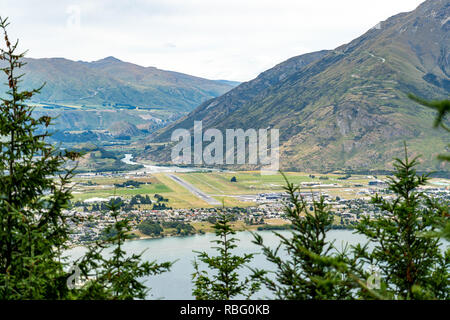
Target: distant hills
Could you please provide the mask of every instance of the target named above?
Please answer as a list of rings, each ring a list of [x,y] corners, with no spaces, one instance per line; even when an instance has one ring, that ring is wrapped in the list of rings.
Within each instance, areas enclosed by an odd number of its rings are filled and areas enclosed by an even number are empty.
[[[139,169],[143,167],[142,165],[133,165],[127,164],[121,161],[122,156],[114,152],[108,151],[103,148],[96,145],[92,143],[82,143],[74,145],[71,149],[81,153],[82,157],[77,161],[77,165],[76,172],[84,172],[119,171],[124,171],[135,170]]]
[[[22,89],[38,88],[45,82],[40,94],[33,96],[32,102],[38,106],[33,114],[38,117],[45,114],[56,118],[50,130],[54,131],[52,139],[65,143],[74,143],[90,141],[101,143],[144,136],[186,114],[203,102],[227,92],[240,83],[226,80],[209,80],[176,72],[160,70],[154,67],[145,67],[122,61],[113,57],[108,57],[94,62],[74,61],[62,58],[45,58],[39,59],[25,58],[26,65],[19,71],[26,75],[22,78]],[[7,90],[0,78],[0,97]]]
[[[206,100],[216,97],[228,91],[237,85],[237,82],[222,80],[214,81],[176,72],[161,70],[154,67],[145,67],[122,61],[113,57],[108,57],[94,62],[74,61],[62,58],[48,58],[38,59],[26,58],[27,65],[20,70],[25,73],[23,84],[24,88],[34,88],[46,83],[40,95],[34,96],[35,102],[66,105],[89,106],[127,107],[159,108],[184,113],[188,112]]]
[[[194,120],[203,120],[203,130],[214,127],[223,130],[227,128],[280,128],[281,164],[283,170],[309,170],[328,171],[337,170],[360,171],[392,168],[392,157],[401,156],[403,141],[407,141],[410,151],[414,154],[422,154],[422,168],[445,170],[444,164],[435,161],[436,155],[444,150],[449,141],[441,131],[432,128],[434,113],[408,99],[406,94],[411,93],[429,99],[448,99],[450,92],[450,0],[428,0],[411,12],[398,14],[380,23],[356,39],[333,50],[316,52],[294,57],[259,75],[256,79],[243,83],[221,96],[205,102],[185,117],[155,133],[152,140],[160,142],[169,141],[172,131],[177,128],[192,129]],[[170,152],[158,149],[156,153],[141,155],[159,161],[168,161]]]

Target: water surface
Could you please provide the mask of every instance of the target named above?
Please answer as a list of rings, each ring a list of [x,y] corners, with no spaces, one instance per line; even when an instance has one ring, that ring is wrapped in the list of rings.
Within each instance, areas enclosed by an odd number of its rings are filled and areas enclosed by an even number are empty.
[[[212,233],[202,235],[197,235],[185,237],[170,237],[159,239],[132,240],[125,243],[124,248],[129,253],[140,253],[145,250],[143,256],[143,260],[150,261],[157,260],[158,262],[171,261],[176,261],[170,272],[155,276],[148,277],[145,281],[147,286],[152,288],[148,296],[149,299],[193,299],[192,290],[191,275],[194,271],[192,262],[196,256],[195,251],[205,251],[209,253],[214,253],[211,242],[216,236]],[[235,235],[239,240],[238,247],[234,250],[235,254],[256,253],[255,257],[250,266],[268,270],[273,270],[273,265],[265,260],[265,256],[261,255],[259,247],[252,243],[253,237],[250,232],[240,232]],[[354,244],[366,242],[365,237],[361,235],[355,234],[349,230],[331,230],[328,234],[329,240],[335,240],[335,245],[338,249],[341,248],[343,243]],[[270,231],[260,231],[259,233],[263,238],[265,243],[273,247],[279,243],[279,239]],[[68,251],[68,255],[73,259],[80,257],[86,249],[82,247],[77,247]],[[266,298],[270,297],[269,291],[263,291],[254,298]],[[280,231],[280,233],[286,236],[290,235],[290,231]],[[247,274],[250,272],[244,268],[240,274]]]

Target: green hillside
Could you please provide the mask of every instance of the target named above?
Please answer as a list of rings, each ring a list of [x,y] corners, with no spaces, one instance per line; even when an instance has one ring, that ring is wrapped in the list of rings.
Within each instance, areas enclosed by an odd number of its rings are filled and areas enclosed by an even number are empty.
[[[130,63],[124,62],[113,57],[109,57],[92,62],[74,61],[62,58],[25,59],[26,64],[22,70],[26,75],[23,79],[23,88],[34,88],[46,83],[40,94],[34,97],[34,102],[65,105],[86,106],[135,107],[154,108],[160,108],[185,113],[190,111],[203,102],[211,98],[219,96],[234,87],[237,83],[230,81],[214,81],[175,72],[162,70],[152,67],[144,67]]]
[[[281,164],[283,169],[330,171],[340,169],[357,171],[392,168],[392,158],[401,154],[402,142],[406,140],[412,153],[425,155],[422,167],[445,170],[442,164],[435,161],[435,156],[444,150],[449,141],[441,132],[432,128],[433,112],[409,100],[406,94],[411,93],[430,99],[447,99],[450,92],[450,55],[449,51],[450,1],[428,0],[412,12],[399,14],[388,19],[351,42],[330,51],[325,51],[294,57],[261,74],[255,79],[242,85],[219,97],[205,102],[190,114],[171,125],[158,131],[154,136],[154,141],[168,141],[174,128],[193,128],[193,120],[203,120],[203,130],[213,127],[223,130],[227,128],[280,128]],[[169,152],[158,152],[147,156],[155,160],[167,161]]]
[[[180,73],[162,70],[152,67],[144,67],[121,61],[113,57],[109,57],[93,62],[73,61],[61,58],[25,59],[26,64],[21,71],[25,74],[22,79],[24,89],[38,88],[45,82],[40,94],[34,96],[32,102],[36,107],[34,111],[35,116],[49,115],[55,118],[51,131],[56,131],[52,137],[56,141],[65,143],[90,141],[103,142],[121,138],[145,135],[174,121],[208,99],[219,96],[237,85],[237,82],[222,80],[208,80]],[[0,81],[0,87],[4,86],[4,81]]]
[[[123,171],[136,170],[143,167],[140,165],[134,165],[126,164],[120,159],[124,157],[120,154],[119,154],[112,151],[108,151],[100,147],[93,143],[79,143],[81,144],[74,145],[71,150],[79,152],[83,155],[77,162],[76,172],[91,172],[114,171]]]

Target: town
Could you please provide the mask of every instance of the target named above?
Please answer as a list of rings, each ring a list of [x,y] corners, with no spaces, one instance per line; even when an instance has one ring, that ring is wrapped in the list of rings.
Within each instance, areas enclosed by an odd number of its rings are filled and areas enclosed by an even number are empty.
[[[148,195],[137,194],[131,197],[119,196],[110,196],[106,198],[90,198],[83,201],[73,202],[67,212],[69,216],[77,217],[77,223],[70,221],[73,232],[71,236],[71,244],[76,245],[102,239],[105,235],[106,228],[114,222],[109,206],[113,203],[120,204],[120,219],[128,218],[133,229],[130,235],[134,238],[158,238],[168,236],[185,236],[213,231],[212,226],[215,222],[219,214],[224,213],[232,217],[233,225],[237,231],[250,230],[275,230],[290,228],[289,223],[284,214],[289,198],[285,192],[271,192],[243,196],[248,201],[252,201],[252,205],[244,207],[174,208],[170,207],[170,199],[158,194]],[[312,189],[317,183],[303,183],[302,187],[311,189],[298,194],[307,204],[307,210],[313,212],[312,201],[323,197],[334,218],[333,228],[340,229],[351,229],[362,217],[367,216],[374,218],[385,213],[371,202],[371,197],[377,194],[387,199],[392,198],[392,192],[387,189],[387,185],[384,181],[371,179],[365,188],[359,188],[355,198],[347,199],[331,195],[327,192]],[[433,199],[444,201],[450,200],[450,191],[448,186],[428,185],[418,190]],[[139,188],[139,183],[130,180],[118,185],[122,187]],[[329,184],[321,184],[321,187],[333,187]]]

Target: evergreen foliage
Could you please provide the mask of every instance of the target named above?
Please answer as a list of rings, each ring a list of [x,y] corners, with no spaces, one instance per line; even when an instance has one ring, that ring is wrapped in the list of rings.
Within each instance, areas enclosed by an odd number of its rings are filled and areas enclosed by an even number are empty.
[[[139,278],[146,275],[156,274],[169,270],[172,263],[140,262],[141,255],[126,256],[123,246],[125,240],[129,238],[130,225],[128,219],[119,219],[120,198],[110,202],[115,223],[106,230],[107,238],[103,243],[94,244],[81,260],[79,267],[83,273],[86,283],[74,291],[68,288],[69,275],[65,270],[67,264],[62,257],[63,250],[67,250],[70,230],[67,223],[70,218],[77,221],[76,217],[69,217],[64,214],[64,209],[68,208],[71,197],[71,190],[69,184],[76,166],[68,167],[68,160],[74,162],[79,157],[79,153],[67,151],[61,152],[45,140],[49,135],[48,130],[38,135],[38,131],[46,130],[51,124],[52,118],[46,115],[36,119],[32,116],[33,108],[26,103],[32,96],[40,92],[40,88],[29,91],[18,89],[23,74],[16,74],[24,64],[22,60],[24,53],[16,53],[18,41],[12,45],[7,34],[8,20],[0,18],[0,27],[3,32],[6,48],[0,48],[0,61],[5,62],[6,66],[0,69],[7,77],[8,97],[1,99],[0,110],[0,283],[0,299],[124,299],[145,298],[146,288]],[[102,252],[106,246],[113,246],[112,256],[108,257]]]
[[[448,132],[450,132],[449,126],[445,124],[445,119],[446,115],[450,113],[450,100],[432,101],[428,101],[419,97],[410,94],[409,98],[423,105],[433,109],[438,112],[434,124],[434,128],[441,127]],[[446,239],[450,242],[450,222],[449,220],[450,216],[448,208],[448,205],[441,205],[435,202],[429,202],[429,206],[433,207],[441,211],[442,213],[441,217],[436,219],[436,223],[440,228],[440,230],[432,232],[428,232],[424,235],[428,236],[437,237],[441,237]],[[442,154],[438,156],[438,159],[445,161],[450,161],[450,154]],[[447,146],[450,148],[450,145]]]
[[[418,164],[417,158],[410,160],[408,156],[405,143],[405,160],[395,159],[394,165],[396,170],[393,177],[390,176],[389,189],[395,193],[395,198],[387,200],[377,195],[371,200],[383,210],[385,214],[379,216],[375,219],[365,216],[356,227],[357,231],[367,237],[374,246],[370,251],[366,246],[358,245],[354,247],[356,257],[362,261],[378,268],[383,281],[379,292],[388,298],[405,299],[448,299],[450,291],[449,271],[450,261],[450,249],[442,254],[439,243],[439,238],[424,237],[419,234],[428,231],[433,231],[435,227],[435,221],[441,217],[441,212],[433,207],[425,205],[431,202],[418,188],[426,184],[428,180],[427,175],[418,175],[414,167]]]
[[[124,242],[132,237],[129,233],[131,230],[128,219],[119,217],[119,212],[120,204],[114,203],[110,205],[111,214],[115,221],[106,231],[110,236],[106,240],[96,243],[90,247],[87,253],[77,264],[84,278],[85,284],[80,289],[76,290],[74,294],[77,298],[86,299],[111,299],[116,300],[145,299],[148,291],[146,285],[141,282],[140,278],[151,275],[156,275],[170,270],[173,263],[169,262],[159,263],[155,261],[151,262],[141,262],[142,254],[132,254],[130,257],[123,248]],[[112,248],[112,253],[105,252],[105,248]]]
[[[263,253],[268,261],[274,264],[275,272],[258,269],[253,269],[253,278],[263,284],[274,294],[277,299],[288,300],[323,299],[346,299],[351,297],[350,292],[354,282],[326,262],[327,257],[342,262],[344,258],[338,252],[333,253],[333,243],[329,243],[326,238],[327,231],[331,229],[333,217],[329,212],[329,208],[324,202],[324,198],[320,197],[318,201],[314,199],[312,206],[314,211],[308,210],[309,206],[299,192],[299,187],[289,182],[283,173],[287,185],[285,189],[289,196],[289,202],[285,209],[286,217],[292,222],[291,236],[287,237],[277,232],[273,232],[280,240],[279,245],[274,249],[264,243],[261,235],[254,233],[254,243],[261,247]],[[281,258],[280,253],[281,249],[287,254],[287,258]]]
[[[218,256],[211,256],[204,252],[198,252],[198,259],[206,265],[211,272],[201,270],[198,261],[194,260],[194,267],[195,271],[192,276],[194,285],[193,294],[197,300],[228,300],[234,298],[241,297],[249,298],[259,290],[259,282],[253,282],[250,277],[241,277],[238,271],[253,260],[254,254],[244,254],[243,256],[233,255],[232,250],[236,248],[238,239],[232,237],[235,233],[229,224],[230,220],[225,214],[220,214],[214,226],[215,232],[218,239],[211,241],[218,246],[213,247],[217,252]]]
[[[74,169],[63,169],[67,159],[75,160],[79,154],[72,152],[60,152],[44,140],[49,136],[47,131],[41,134],[36,134],[36,130],[50,127],[52,118],[45,116],[35,119],[32,115],[33,108],[26,103],[33,95],[38,94],[41,88],[21,91],[19,87],[23,74],[19,74],[19,70],[25,64],[21,61],[25,53],[17,53],[18,41],[12,44],[7,34],[8,20],[0,17],[0,27],[4,35],[5,47],[0,49],[0,61],[5,62],[6,66],[0,69],[7,77],[7,97],[1,99],[0,126],[0,280],[0,299],[61,299],[66,297],[64,263],[59,259],[60,251],[64,249],[69,233],[66,222],[68,218],[62,212],[68,205],[71,195],[68,185]]]

